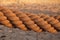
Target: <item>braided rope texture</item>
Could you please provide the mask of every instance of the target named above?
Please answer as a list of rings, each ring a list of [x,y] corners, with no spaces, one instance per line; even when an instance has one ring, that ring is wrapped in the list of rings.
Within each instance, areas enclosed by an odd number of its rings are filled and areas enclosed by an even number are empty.
[[[16,28],[20,28],[20,29],[25,31],[32,30],[36,32],[49,31],[47,32],[54,33],[58,33],[56,32],[60,31],[60,16],[53,16],[55,17],[43,14],[39,14],[25,13],[20,11],[12,10],[6,7],[0,6],[0,24],[2,24],[10,28],[14,28],[16,25]]]

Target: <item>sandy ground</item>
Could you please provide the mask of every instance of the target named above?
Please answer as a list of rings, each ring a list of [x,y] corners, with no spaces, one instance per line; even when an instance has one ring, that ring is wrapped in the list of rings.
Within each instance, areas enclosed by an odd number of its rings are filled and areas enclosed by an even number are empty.
[[[26,32],[21,30],[17,28],[13,28],[11,29],[6,27],[2,25],[0,25],[0,40],[60,40],[60,33],[56,34],[52,34],[47,32],[37,33],[33,31]]]

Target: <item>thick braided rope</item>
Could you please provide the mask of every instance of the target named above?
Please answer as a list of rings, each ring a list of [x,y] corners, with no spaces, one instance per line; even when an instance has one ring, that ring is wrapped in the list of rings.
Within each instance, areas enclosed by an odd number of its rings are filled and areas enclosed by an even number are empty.
[[[41,32],[42,30],[43,29],[39,29],[41,28],[33,22],[35,21],[33,21],[25,14],[23,12],[15,11],[14,13],[23,21],[26,26],[27,24],[27,27],[37,32]]]
[[[38,15],[34,14],[27,14],[35,23],[36,21],[37,26],[38,25],[43,29],[52,33],[56,33],[57,32],[54,28],[54,26],[53,28],[50,24],[49,25],[47,21],[44,21],[44,19],[39,17]]]
[[[9,20],[7,20],[7,16],[6,18],[2,12],[0,12],[0,23],[10,28],[12,28],[13,27]]]
[[[36,31],[36,32],[41,32],[43,28],[45,30],[51,32],[51,33],[57,33],[57,30],[56,29],[60,30],[60,22],[57,20],[57,18],[59,19],[59,17],[55,17],[55,18],[47,15],[41,15],[41,14],[38,14],[38,15],[37,14],[24,13],[20,11],[16,11],[16,10],[13,11],[13,10],[10,10],[9,8],[4,7],[0,6],[0,23],[6,26],[11,28],[13,27],[12,24],[14,24],[17,27],[20,28],[20,29],[25,30],[25,31],[28,30],[28,28],[33,30],[33,31]],[[27,27],[29,27],[27,28]],[[55,29],[55,28],[57,28]],[[56,19],[55,18],[56,18]],[[11,22],[11,23],[10,23]],[[26,25],[27,25],[27,26]]]
[[[49,15],[39,14],[39,16],[48,22],[52,25],[57,29],[60,30],[60,22],[56,19],[53,17],[47,16]]]
[[[60,15],[56,16],[53,16],[54,18],[60,21]]]
[[[27,29],[20,19],[15,15],[12,11],[5,7],[1,7],[0,5],[1,10],[0,8],[1,13],[2,11],[4,15],[10,20],[11,20],[11,22],[19,28],[26,31]]]

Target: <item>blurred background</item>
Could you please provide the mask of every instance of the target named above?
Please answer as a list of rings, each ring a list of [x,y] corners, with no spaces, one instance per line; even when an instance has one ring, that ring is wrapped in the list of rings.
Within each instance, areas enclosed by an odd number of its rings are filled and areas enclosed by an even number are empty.
[[[34,3],[43,5],[44,4],[60,4],[60,0],[0,0],[0,4],[2,4],[6,5],[14,3],[16,4],[20,3],[18,4],[33,4]]]
[[[0,5],[12,7],[12,8],[21,10],[21,11],[28,12],[33,13],[31,12],[38,13],[40,12],[40,13],[53,14],[54,13],[55,14],[59,13],[57,14],[60,14],[60,0],[0,0]],[[20,8],[21,9],[19,9],[19,8]]]
[[[60,7],[60,0],[0,0],[0,5],[3,5],[11,7],[13,6],[13,7],[17,8],[17,7],[21,9],[22,10],[23,8],[26,12],[26,10],[30,12],[32,12],[28,10],[31,10],[36,11],[37,9],[37,12],[41,12],[45,13],[43,12],[47,13],[51,12],[58,13],[59,15]],[[36,13],[36,12],[35,11],[35,13]]]

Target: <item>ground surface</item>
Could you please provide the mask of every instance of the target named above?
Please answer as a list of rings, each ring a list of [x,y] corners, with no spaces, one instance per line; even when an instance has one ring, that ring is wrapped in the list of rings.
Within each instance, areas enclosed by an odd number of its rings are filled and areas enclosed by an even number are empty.
[[[60,33],[56,34],[52,34],[47,32],[37,33],[32,31],[26,32],[21,30],[17,28],[15,28],[11,29],[6,27],[2,25],[0,25],[0,40],[60,40]]]

